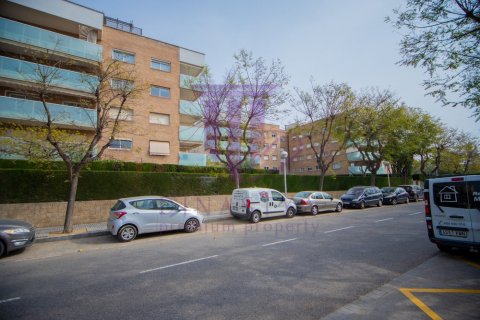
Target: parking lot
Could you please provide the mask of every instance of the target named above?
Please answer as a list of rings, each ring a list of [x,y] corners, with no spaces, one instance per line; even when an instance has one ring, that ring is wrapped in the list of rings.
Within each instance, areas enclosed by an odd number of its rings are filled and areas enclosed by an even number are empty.
[[[199,232],[192,234],[173,232],[141,236],[130,243],[118,243],[115,237],[107,236],[37,244],[20,254],[14,254],[0,261],[0,272],[4,275],[0,292],[0,314],[1,318],[44,319],[55,317],[78,319],[87,317],[110,319],[121,317],[127,319],[149,318],[180,319],[193,316],[207,319],[476,319],[480,300],[480,262],[475,255],[441,253],[427,238],[422,202],[403,205],[376,207],[360,210],[345,210],[341,213],[331,213],[266,220],[256,224],[235,220],[228,220],[205,224]],[[121,305],[108,303],[113,299],[122,301]]]

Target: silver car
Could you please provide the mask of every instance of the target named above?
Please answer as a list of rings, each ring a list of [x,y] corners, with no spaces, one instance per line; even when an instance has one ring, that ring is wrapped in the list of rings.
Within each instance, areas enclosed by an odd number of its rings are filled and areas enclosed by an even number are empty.
[[[35,240],[35,230],[31,224],[23,221],[2,219],[0,222],[0,257],[12,251],[20,250],[32,245]]]
[[[141,197],[135,197],[119,199],[115,205],[111,208],[109,217],[107,223],[108,229],[112,235],[117,236],[119,240],[124,242],[133,240],[139,234],[183,229],[186,232],[194,232],[200,227],[205,218],[195,209],[185,207],[178,203],[168,198],[157,196],[143,196]]]
[[[317,191],[301,191],[296,194],[293,198],[297,208],[297,213],[310,213],[313,215],[317,215],[319,211],[325,211],[329,210],[339,212],[341,212],[343,207],[342,200],[334,198],[329,194],[325,192]]]

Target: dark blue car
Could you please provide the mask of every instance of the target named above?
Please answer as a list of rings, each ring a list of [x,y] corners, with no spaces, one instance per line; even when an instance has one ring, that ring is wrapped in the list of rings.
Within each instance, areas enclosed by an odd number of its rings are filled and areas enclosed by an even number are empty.
[[[390,204],[394,205],[398,203],[409,203],[409,196],[408,192],[404,189],[399,187],[385,187],[381,189],[383,196],[383,203],[386,204]]]
[[[364,186],[357,186],[349,189],[345,194],[341,196],[341,199],[345,208],[358,208],[362,209],[368,206],[382,206],[383,202],[383,196],[381,191],[378,187]]]

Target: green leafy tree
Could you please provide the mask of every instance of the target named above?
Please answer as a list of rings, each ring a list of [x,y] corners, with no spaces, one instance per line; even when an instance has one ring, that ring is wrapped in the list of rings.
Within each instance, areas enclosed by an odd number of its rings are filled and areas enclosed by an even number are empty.
[[[421,67],[427,71],[429,78],[423,82],[429,94],[441,101],[444,105],[457,106],[463,106],[471,109],[477,122],[480,118],[480,2],[476,0],[407,0],[404,9],[394,9],[395,18],[394,22],[387,16],[387,22],[392,21],[394,26],[399,29],[405,31],[400,47],[402,58],[399,63],[406,66]]]
[[[391,137],[395,135],[396,126],[396,122],[391,120],[397,118],[400,111],[397,106],[397,100],[391,91],[371,88],[366,90],[357,96],[357,101],[347,128],[347,134],[350,142],[360,153],[366,168],[371,173],[371,186],[375,185],[376,176],[389,149],[388,143],[393,143]]]

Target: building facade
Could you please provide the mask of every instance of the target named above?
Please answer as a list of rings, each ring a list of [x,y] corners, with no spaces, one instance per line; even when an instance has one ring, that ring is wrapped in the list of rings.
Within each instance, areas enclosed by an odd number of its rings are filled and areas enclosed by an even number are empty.
[[[42,104],[34,94],[29,93],[39,75],[37,69],[55,70],[61,80],[53,85],[47,102],[57,126],[88,133],[94,131],[96,115],[92,94],[84,80],[89,74],[93,79],[100,63],[115,60],[133,69],[136,75],[135,84],[143,89],[139,96],[128,102],[119,118],[121,122],[120,131],[102,158],[126,161],[194,165],[206,165],[206,158],[203,146],[204,140],[204,129],[198,124],[199,112],[195,102],[196,96],[188,87],[188,81],[193,77],[200,75],[204,68],[204,54],[143,36],[141,29],[131,24],[104,16],[101,12],[62,0],[41,1],[17,0],[0,0],[0,121],[5,124],[16,123],[27,125],[40,125],[46,120]],[[111,117],[116,117],[115,110],[115,106],[111,111]]]

